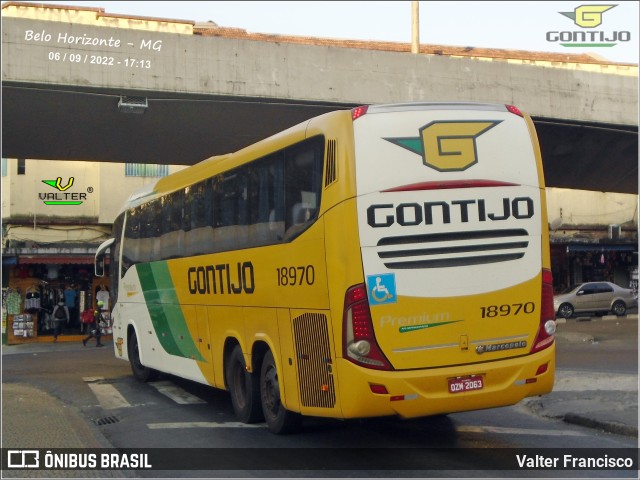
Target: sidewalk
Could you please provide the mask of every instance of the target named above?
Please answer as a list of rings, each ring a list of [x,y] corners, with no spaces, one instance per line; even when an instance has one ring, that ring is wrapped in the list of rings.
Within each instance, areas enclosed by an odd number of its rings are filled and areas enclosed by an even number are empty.
[[[546,417],[560,419],[567,423],[575,424],[615,434],[638,437],[638,376],[629,374],[591,373],[568,370],[556,370],[556,379],[553,392],[545,396],[525,399],[522,404],[537,414]]]
[[[523,404],[536,414],[547,417],[561,419],[566,422],[600,430],[610,433],[638,437],[638,375],[629,373],[593,372],[571,369],[557,368],[554,389],[550,394],[541,397],[524,399]],[[558,326],[556,334],[557,350],[568,344],[581,344],[587,346],[617,336],[619,342],[619,337],[627,334],[626,345],[638,347],[637,327],[638,317],[637,313],[632,313],[624,317],[607,316],[599,317],[580,317],[567,320],[557,318]],[[596,338],[592,335],[584,332],[584,326],[597,326],[602,338]],[[609,337],[603,330],[612,332]],[[610,354],[615,355],[615,349]]]
[[[81,413],[74,407],[66,405],[54,397],[32,386],[17,383],[7,384],[2,383],[2,447],[16,449],[89,448],[112,448],[111,444],[106,440],[97,427],[93,427],[83,419]],[[115,470],[38,470],[18,469],[2,471],[2,478],[118,478],[133,477],[127,473]]]

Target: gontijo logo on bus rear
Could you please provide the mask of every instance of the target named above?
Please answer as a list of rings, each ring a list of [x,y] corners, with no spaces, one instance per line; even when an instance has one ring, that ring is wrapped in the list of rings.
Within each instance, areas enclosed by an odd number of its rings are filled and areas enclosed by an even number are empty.
[[[463,171],[478,162],[476,139],[483,134],[500,123],[502,121],[435,121],[423,126],[419,129],[420,137],[384,138],[388,141],[422,156],[425,165],[439,171]]]

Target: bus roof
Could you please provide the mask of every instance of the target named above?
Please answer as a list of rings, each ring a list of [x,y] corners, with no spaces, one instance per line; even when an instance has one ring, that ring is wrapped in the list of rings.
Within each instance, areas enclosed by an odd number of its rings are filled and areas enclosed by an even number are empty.
[[[207,173],[213,165],[218,163],[231,157],[231,153],[220,155],[208,158],[192,166],[165,177],[159,179],[155,186],[154,191],[159,195],[165,194],[185,187],[194,184],[210,175]]]
[[[492,103],[466,102],[412,102],[410,103],[380,104],[376,104],[368,106],[367,113],[383,113],[399,111],[416,110],[476,110],[499,111],[507,111],[506,104]]]
[[[232,154],[224,154],[217,156],[211,157],[187,168],[186,168],[138,188],[130,195],[121,211],[140,205],[165,194],[183,188],[197,182],[208,175],[205,173],[210,169],[213,164],[229,158]]]

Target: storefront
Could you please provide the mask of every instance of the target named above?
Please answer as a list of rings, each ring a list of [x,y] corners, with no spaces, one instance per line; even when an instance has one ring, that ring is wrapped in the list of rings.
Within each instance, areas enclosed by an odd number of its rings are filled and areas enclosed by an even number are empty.
[[[4,263],[3,267],[9,272],[2,292],[3,298],[3,330],[8,344],[31,342],[50,342],[54,340],[55,320],[53,314],[55,306],[60,303],[67,307],[69,315],[61,321],[61,332],[56,341],[79,341],[87,335],[87,325],[81,322],[81,313],[85,310],[95,310],[98,299],[104,301],[105,316],[108,317],[110,302],[109,292],[110,288],[108,276],[98,278],[93,275],[93,256],[85,255],[64,256],[18,255],[14,265]],[[110,325],[106,325],[102,334],[111,335]]]
[[[591,281],[609,281],[625,288],[632,288],[638,265],[638,254],[637,244],[577,243],[551,243],[551,261],[552,265],[555,291],[559,292],[574,284]]]

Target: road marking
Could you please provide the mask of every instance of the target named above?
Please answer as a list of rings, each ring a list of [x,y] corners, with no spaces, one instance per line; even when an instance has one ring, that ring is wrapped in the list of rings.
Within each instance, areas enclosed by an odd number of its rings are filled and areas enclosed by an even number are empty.
[[[113,385],[107,383],[103,383],[104,377],[83,377],[83,381],[85,381],[96,397],[102,408],[107,409],[111,409],[131,407],[131,405],[120,393]]]
[[[169,381],[161,381],[157,382],[150,382],[148,383],[159,391],[162,394],[170,398],[178,404],[202,404],[206,402],[198,397],[191,394]]]
[[[169,422],[165,423],[155,423],[147,424],[149,429],[174,429],[197,428],[264,428],[266,424],[247,424],[240,422]]]
[[[566,430],[554,430],[532,429],[489,426],[460,426],[455,429],[462,433],[493,433],[515,435],[530,435],[553,436],[586,436],[586,433]]]

